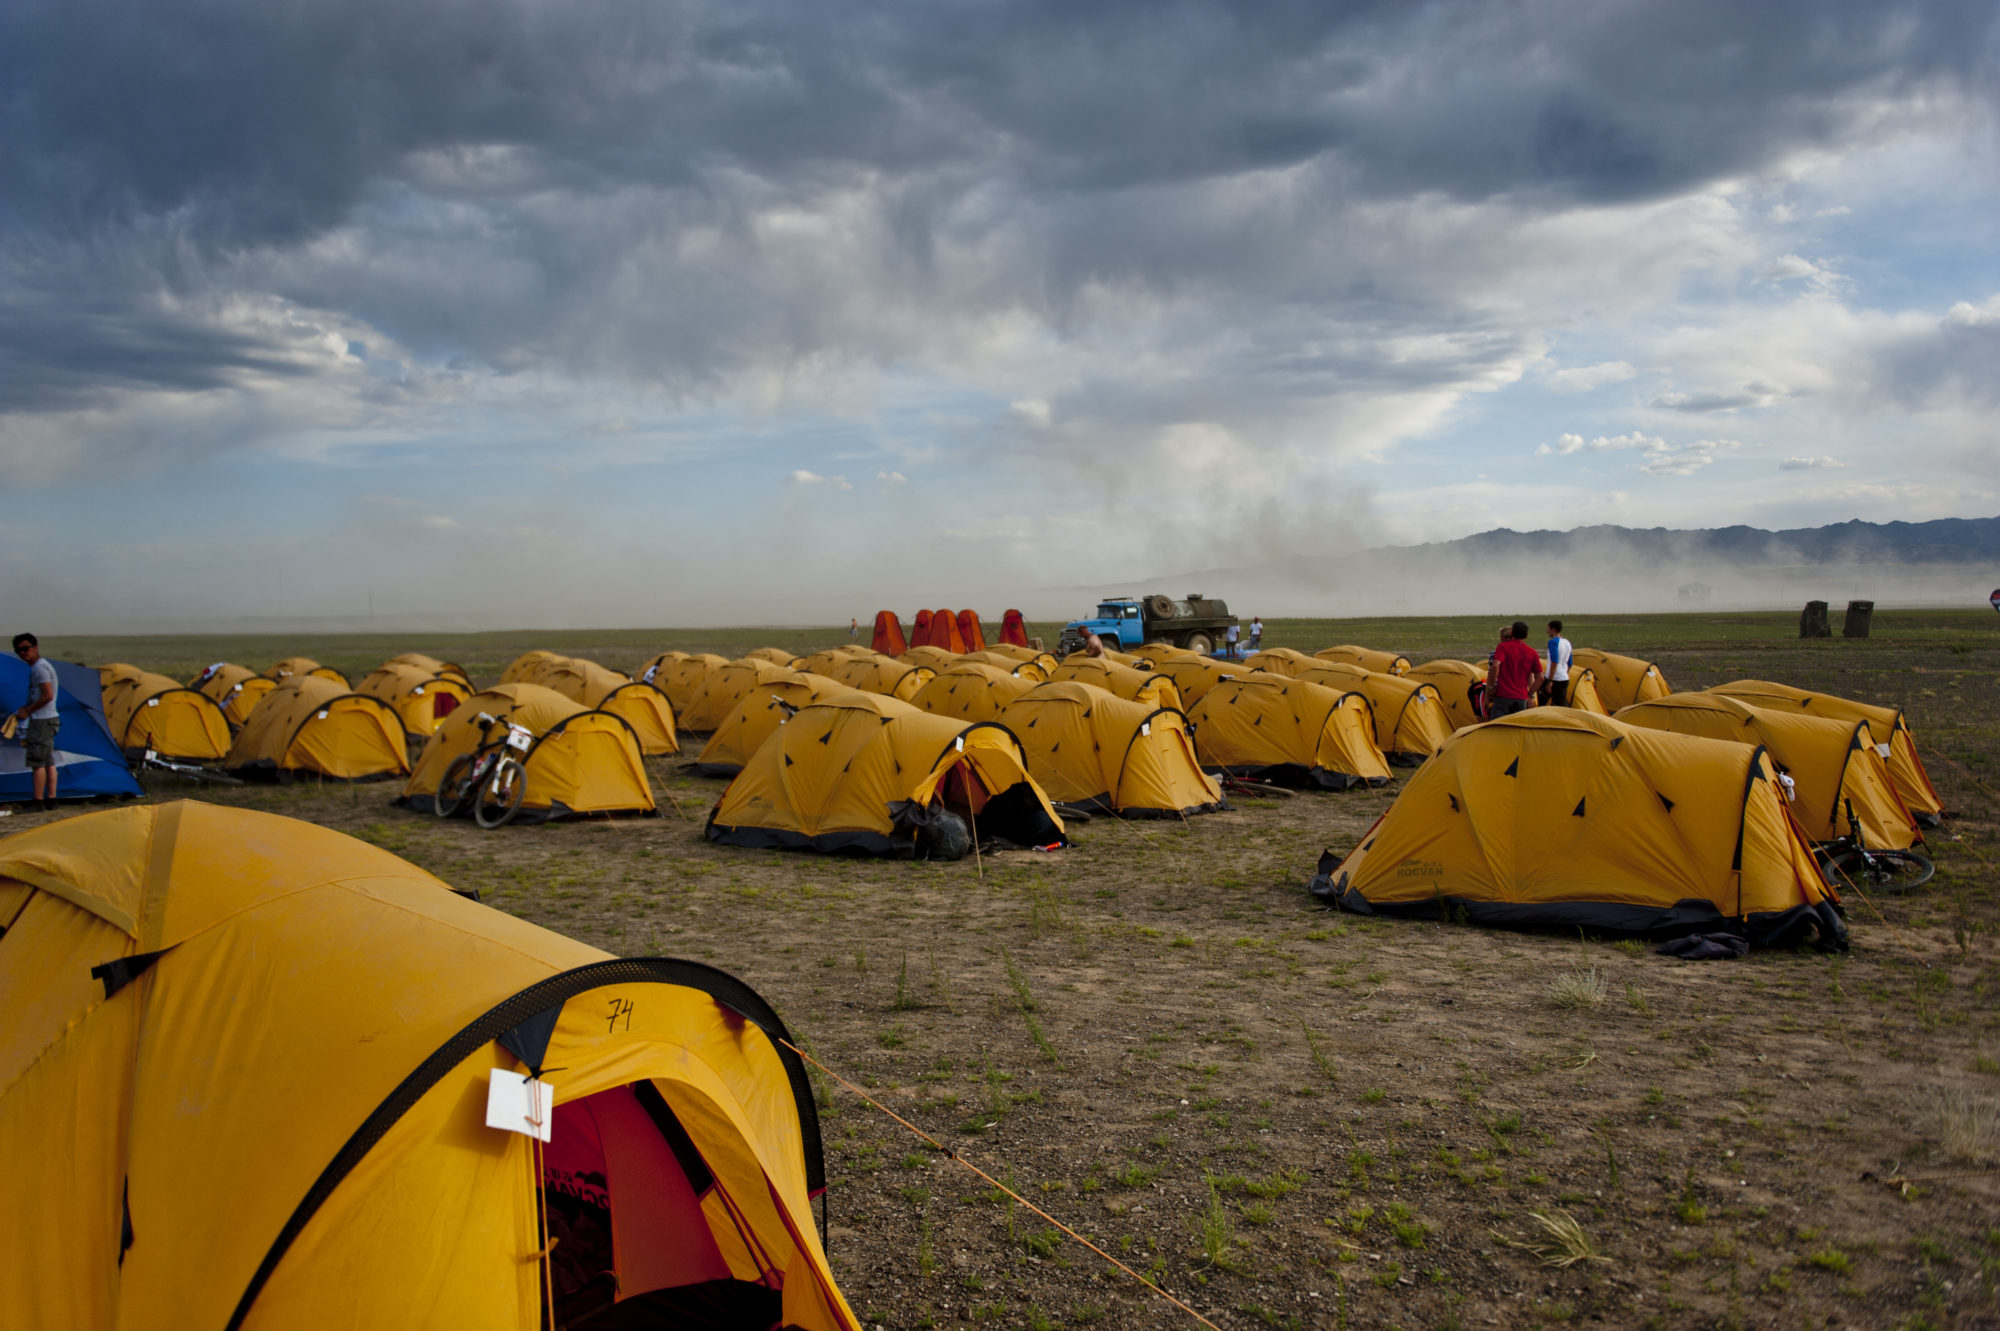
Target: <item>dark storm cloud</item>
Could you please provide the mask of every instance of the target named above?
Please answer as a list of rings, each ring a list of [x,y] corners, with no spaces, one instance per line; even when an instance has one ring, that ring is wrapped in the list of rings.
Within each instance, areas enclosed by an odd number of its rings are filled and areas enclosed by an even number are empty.
[[[201,298],[240,289],[364,322],[426,355],[700,387],[752,366],[821,356],[890,360],[953,344],[954,328],[998,311],[1026,310],[1061,334],[1093,317],[1083,294],[1109,287],[1282,311],[1282,330],[1324,321],[1335,336],[1377,323],[1470,338],[1460,374],[1479,375],[1491,355],[1477,316],[1436,297],[1407,253],[1377,264],[1345,242],[1357,207],[1430,195],[1475,204],[1503,197],[1516,213],[1670,196],[1869,129],[1900,100],[1938,89],[1991,102],[1996,20],[1991,4],[1729,3],[1138,4],[504,3],[15,0],[0,17],[0,225],[19,238],[0,366],[13,406],[71,402],[92,387],[213,388],[265,363],[254,334],[216,326]],[[1297,351],[1288,366],[1252,372],[1319,393],[1341,375],[1450,381],[1450,367]],[[80,303],[36,273],[35,246],[60,270],[109,253]],[[1231,187],[1248,175],[1295,174],[1246,203]],[[790,209],[824,229],[787,233],[770,221]]]

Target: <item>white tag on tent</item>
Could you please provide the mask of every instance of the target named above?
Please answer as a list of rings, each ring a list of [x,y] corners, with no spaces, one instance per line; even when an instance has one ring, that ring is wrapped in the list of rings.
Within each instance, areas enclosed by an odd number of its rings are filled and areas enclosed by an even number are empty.
[[[1887,743],[1878,743],[1876,746],[1878,753],[1882,758],[1886,759],[1890,756],[1891,746]]]
[[[1142,724],[1140,734],[1143,736],[1150,736],[1150,723],[1147,722]]]
[[[157,707],[159,704],[159,700],[156,696],[155,698],[146,699],[146,707]]]
[[[962,736],[955,738],[955,746],[957,751],[963,752],[964,748],[964,741]]]
[[[531,1081],[523,1074],[495,1067],[491,1072],[486,1118],[487,1126],[539,1138],[543,1143],[552,1140],[553,1086],[545,1081]]]

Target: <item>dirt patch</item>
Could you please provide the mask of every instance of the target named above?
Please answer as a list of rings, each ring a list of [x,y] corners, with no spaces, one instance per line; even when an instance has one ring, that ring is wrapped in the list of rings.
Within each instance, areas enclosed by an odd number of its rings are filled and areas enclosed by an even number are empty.
[[[614,952],[695,957],[751,982],[822,1060],[1225,1326],[1482,1326],[1594,1320],[1619,1325],[2000,1325],[2000,1142],[1977,1115],[2000,1095],[2000,967],[1995,961],[2000,753],[2000,650],[1953,621],[1899,641],[1825,645],[1729,633],[1665,635],[1649,653],[1678,688],[1755,675],[1906,705],[1963,841],[1934,833],[1939,879],[1913,898],[1848,903],[1852,954],[1768,953],[1729,963],[1678,963],[1636,944],[1329,915],[1302,888],[1322,847],[1347,848],[1394,797],[1394,789],[1252,802],[1183,823],[1092,821],[1062,854],[1014,853],[944,866],[713,848],[699,822],[724,785],[651,764],[689,815],[481,831],[388,808],[389,786],[251,788],[201,796],[306,818],[382,844],[505,910]],[[881,1326],[1174,1326],[1185,1318],[847,1093],[824,1086],[834,1269],[857,1311]],[[1576,1222],[1568,1250],[1532,1214]],[[1484,650],[1463,626],[1457,652]],[[1567,975],[1570,1007],[1550,992]]]

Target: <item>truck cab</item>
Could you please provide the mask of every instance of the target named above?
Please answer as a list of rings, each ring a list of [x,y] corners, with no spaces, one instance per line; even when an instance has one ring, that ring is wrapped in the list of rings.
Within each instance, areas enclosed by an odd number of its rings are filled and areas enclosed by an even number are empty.
[[[1180,600],[1158,593],[1139,597],[1121,595],[1101,598],[1093,616],[1066,623],[1057,646],[1062,656],[1082,649],[1088,632],[1095,632],[1108,649],[1129,652],[1150,641],[1163,641],[1208,655],[1227,628],[1237,622],[1228,612],[1226,603],[1194,594]]]

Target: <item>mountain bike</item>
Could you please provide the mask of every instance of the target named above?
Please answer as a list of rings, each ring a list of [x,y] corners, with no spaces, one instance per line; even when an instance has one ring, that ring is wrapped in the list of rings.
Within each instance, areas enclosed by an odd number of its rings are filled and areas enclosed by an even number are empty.
[[[146,749],[134,765],[146,770],[167,772],[187,778],[197,783],[205,783],[226,786],[239,786],[244,784],[242,779],[211,768],[163,757],[154,750]]]
[[[1858,837],[1846,837],[1816,848],[1815,854],[1823,869],[1836,884],[1844,881],[1870,890],[1888,893],[1901,893],[1927,884],[1935,876],[1935,866],[1930,857],[1915,849],[1903,850],[1872,849],[1863,845]]]
[[[536,741],[532,731],[509,720],[504,722],[488,713],[479,713],[482,741],[473,752],[459,756],[447,769],[433,797],[434,811],[441,818],[450,818],[470,806],[476,824],[489,831],[506,823],[519,811],[527,781],[524,759]],[[505,725],[505,733],[493,738],[495,726]]]

